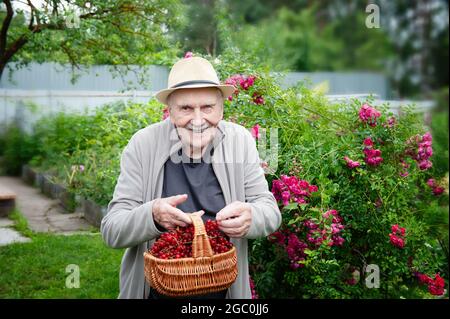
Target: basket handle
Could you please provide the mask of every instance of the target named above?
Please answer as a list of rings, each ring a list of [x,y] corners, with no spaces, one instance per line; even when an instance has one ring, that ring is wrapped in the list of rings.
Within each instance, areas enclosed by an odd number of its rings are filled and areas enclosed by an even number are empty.
[[[192,246],[192,254],[193,258],[204,257],[209,257],[213,256],[213,253],[203,221],[200,215],[196,213],[189,214],[194,226],[194,234]]]

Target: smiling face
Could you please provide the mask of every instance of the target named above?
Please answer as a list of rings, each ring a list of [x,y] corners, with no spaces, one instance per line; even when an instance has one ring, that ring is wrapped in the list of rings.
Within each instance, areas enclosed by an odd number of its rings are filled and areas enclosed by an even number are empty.
[[[220,90],[213,88],[197,88],[193,89],[181,89],[174,92],[169,97],[168,102],[171,122],[177,127],[177,130],[184,147],[189,146],[191,157],[199,157],[199,151],[201,157],[201,152],[211,141],[215,135],[217,125],[223,117],[223,99]]]

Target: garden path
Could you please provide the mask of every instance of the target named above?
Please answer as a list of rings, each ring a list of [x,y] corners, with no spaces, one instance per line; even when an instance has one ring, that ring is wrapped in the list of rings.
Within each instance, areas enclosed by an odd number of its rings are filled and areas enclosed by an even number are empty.
[[[39,189],[26,184],[20,177],[4,176],[0,176],[0,185],[8,188],[17,194],[16,201],[16,206],[23,216],[27,219],[29,228],[35,232],[46,232],[57,233],[67,235],[88,231],[92,227],[83,217],[83,213],[78,210],[70,214],[65,213],[63,207],[59,204],[59,200],[50,198],[41,193]],[[8,218],[3,218],[0,222],[0,229],[5,229],[10,226],[7,222]],[[0,230],[0,244],[2,233]],[[9,228],[7,230],[13,230]],[[7,226],[2,226],[3,224]]]

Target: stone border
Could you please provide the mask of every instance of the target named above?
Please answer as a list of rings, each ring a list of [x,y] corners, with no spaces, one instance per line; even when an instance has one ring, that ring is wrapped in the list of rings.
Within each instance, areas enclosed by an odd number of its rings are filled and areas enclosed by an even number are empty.
[[[89,199],[84,198],[69,191],[63,186],[52,182],[49,174],[38,172],[34,170],[28,165],[22,165],[22,179],[27,183],[40,189],[42,193],[54,199],[58,199],[63,207],[65,212],[72,213],[80,209],[83,211],[84,217],[89,223],[97,227],[100,227],[102,218],[106,215],[107,207],[101,206]]]
[[[100,227],[102,219],[106,215],[107,209],[107,207],[103,207],[92,201],[88,199],[82,198],[82,205],[85,219],[91,224],[97,227]]]

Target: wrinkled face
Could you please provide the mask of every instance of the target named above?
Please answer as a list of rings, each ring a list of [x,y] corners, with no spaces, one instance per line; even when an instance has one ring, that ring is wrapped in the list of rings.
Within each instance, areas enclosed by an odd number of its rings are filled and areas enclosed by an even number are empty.
[[[184,146],[189,146],[193,149],[202,149],[214,138],[216,131],[216,126],[223,117],[223,99],[220,90],[213,88],[197,88],[193,89],[183,89],[173,92],[169,97],[168,102],[171,122],[177,127],[178,134]]]

